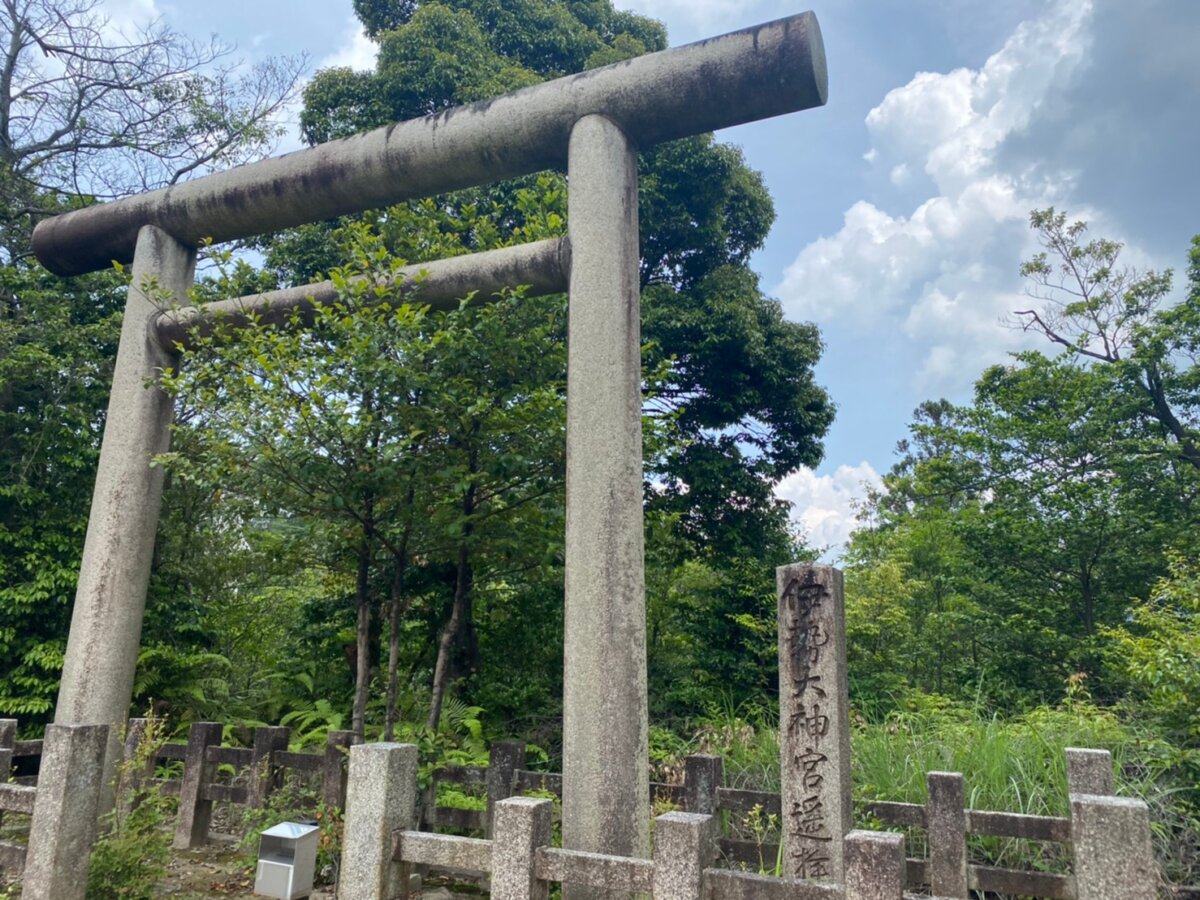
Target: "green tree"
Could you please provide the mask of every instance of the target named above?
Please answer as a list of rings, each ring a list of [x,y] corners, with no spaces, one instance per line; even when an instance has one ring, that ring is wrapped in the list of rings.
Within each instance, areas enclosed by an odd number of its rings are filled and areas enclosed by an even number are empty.
[[[268,150],[278,132],[272,117],[293,92],[302,60],[271,60],[251,74],[236,73],[219,41],[197,43],[157,23],[117,36],[107,23],[100,3],[89,0],[14,0],[0,6],[0,342],[0,636],[0,711],[33,720],[46,715],[53,705],[86,524],[124,297],[124,286],[116,273],[99,273],[69,280],[53,278],[29,257],[30,235],[36,220],[103,198],[183,180],[206,169],[245,161]]]
[[[98,455],[98,433],[102,429],[124,291],[118,278],[110,273],[64,282],[40,270],[9,266],[0,268],[0,534],[0,712],[36,719],[53,708]]]
[[[1171,275],[1117,268],[1119,245],[1102,240],[1083,243],[1084,225],[1067,226],[1063,215],[1049,211],[1032,214],[1047,249],[1022,268],[1048,306],[1017,314],[1065,350],[1052,357],[1030,350],[982,373],[971,404],[925,403],[915,415],[911,441],[901,443],[901,459],[885,479],[885,491],[870,501],[870,527],[855,535],[851,555],[852,580],[867,586],[861,603],[873,602],[869,586],[901,569],[906,589],[897,594],[913,628],[915,652],[939,668],[932,681],[915,666],[877,657],[883,682],[901,673],[913,688],[988,697],[997,702],[1030,702],[1057,697],[1066,678],[1083,672],[1101,700],[1119,697],[1125,682],[1107,664],[1112,634],[1130,616],[1130,603],[1165,573],[1169,546],[1193,546],[1197,470],[1188,450],[1194,414],[1191,324],[1200,295],[1194,246],[1189,291],[1178,305],[1165,306]]]
[[[832,418],[832,405],[812,377],[812,367],[822,348],[815,328],[785,321],[777,304],[764,298],[747,265],[750,254],[762,244],[775,213],[759,175],[747,168],[738,150],[699,136],[650,149],[642,154],[640,196],[644,339],[650,345],[649,365],[667,364],[671,371],[654,411],[675,413],[681,439],[697,447],[692,453],[668,453],[656,462],[665,478],[677,481],[676,507],[692,496],[713,502],[720,488],[703,494],[701,481],[729,482],[749,491],[749,507],[766,518],[761,527],[777,527],[768,482],[820,459],[820,440]],[[304,134],[313,142],[435,111],[566,73],[665,47],[665,33],[657,22],[614,10],[607,0],[562,3],[554,0],[458,0],[418,4],[360,3],[367,31],[381,43],[376,72],[356,75],[337,69],[319,72],[305,91]],[[511,195],[524,181],[448,198],[450,207],[486,201],[509,209],[516,225],[524,214]],[[286,246],[274,258],[278,263],[300,254],[310,265],[282,273],[285,279],[310,275],[315,238],[310,230],[299,246]]]
[[[815,465],[821,457],[820,440],[832,420],[833,406],[811,373],[822,348],[816,328],[786,321],[778,304],[765,297],[747,264],[750,254],[761,245],[775,214],[760,176],[747,167],[739,151],[703,135],[646,150],[639,158],[644,361],[649,373],[661,373],[661,385],[647,398],[646,413],[662,440],[647,441],[648,507],[686,538],[687,549],[658,558],[679,568],[692,553],[717,575],[710,588],[686,601],[677,589],[668,595],[705,609],[701,622],[667,617],[688,630],[716,682],[739,692],[763,688],[772,681],[773,659],[766,630],[773,623],[771,569],[799,553],[788,532],[786,508],[772,497],[772,483],[802,465]],[[369,34],[381,45],[376,71],[367,74],[335,69],[319,72],[306,91],[303,130],[312,142],[490,97],[495,93],[666,47],[665,33],[657,22],[614,9],[608,0],[450,0],[415,4],[369,1],[355,6]],[[418,208],[450,230],[464,211],[493,208],[499,228],[520,230],[532,211],[520,201],[530,178],[443,197]],[[268,260],[284,281],[301,281],[332,263],[331,222],[283,234],[268,250]],[[431,259],[429,250],[414,246],[388,224],[398,216],[395,209],[372,219],[396,253],[414,260]],[[484,246],[472,235],[463,235],[470,250]],[[744,664],[750,646],[755,665]]]
[[[1160,718],[1180,743],[1194,747],[1200,742],[1200,591],[1200,572],[1195,562],[1173,552],[1169,556],[1170,573],[1156,582],[1145,600],[1134,603],[1128,622],[1110,629],[1110,634],[1116,641],[1115,663],[1130,680],[1141,700],[1147,703],[1149,711]]]
[[[1200,344],[1200,234],[1193,239],[1189,262],[1189,288],[1184,302],[1166,306],[1172,284],[1172,272],[1143,271],[1119,264],[1123,244],[1103,238],[1086,240],[1087,224],[1080,220],[1068,225],[1066,214],[1051,208],[1032,212],[1030,221],[1045,249],[1022,267],[1022,273],[1033,281],[1032,296],[1042,301],[1042,307],[1014,313],[1024,329],[1041,334],[1064,350],[1070,358],[1097,365],[1112,381],[1113,395],[1123,398],[1122,418],[1153,424],[1160,445],[1157,452],[1175,456],[1200,469],[1200,404],[1197,400],[1200,374],[1194,355]]]
[[[219,332],[186,357],[170,385],[200,411],[193,423],[216,453],[204,459],[171,458],[178,470],[200,480],[242,473],[241,490],[257,492],[276,514],[333,527],[331,552],[355,559],[356,679],[353,727],[361,733],[365,726],[373,648],[371,616],[383,593],[389,597],[388,725],[393,724],[402,612],[420,595],[436,640],[418,643],[417,658],[434,642],[429,727],[436,727],[449,681],[479,668],[474,610],[475,596],[515,570],[542,563],[546,553],[537,546],[535,509],[561,487],[561,422],[564,355],[561,299],[470,305],[446,314],[408,305],[390,279],[399,262],[383,249],[380,239],[361,226],[350,229],[347,249],[356,263],[335,273],[341,296],[338,306],[320,311],[312,330],[251,327],[229,342]],[[422,230],[450,256],[463,248],[439,233],[436,220],[412,217],[410,235]],[[472,230],[478,235],[490,227],[480,220]]]

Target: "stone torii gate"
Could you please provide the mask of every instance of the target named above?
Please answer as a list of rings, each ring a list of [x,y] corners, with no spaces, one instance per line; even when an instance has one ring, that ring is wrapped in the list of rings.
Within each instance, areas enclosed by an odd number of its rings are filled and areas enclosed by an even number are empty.
[[[129,708],[164,476],[150,460],[168,448],[172,400],[147,383],[176,361],[188,329],[215,317],[252,310],[282,323],[293,309],[307,310],[332,301],[332,286],[319,284],[186,309],[198,245],[207,238],[219,243],[565,165],[569,183],[569,237],[411,267],[427,275],[412,293],[419,302],[447,304],[473,290],[486,297],[504,286],[529,284],[537,294],[569,290],[567,419],[563,842],[569,848],[628,856],[645,855],[648,845],[647,709],[642,495],[637,150],[654,144],[822,105],[828,92],[824,49],[816,17],[807,12],[682,47],[670,49],[115,202],[82,209],[40,223],[34,234],[34,250],[45,267],[60,275],[80,274],[132,260],[132,273],[55,718],[56,725],[111,725],[107,772],[119,753],[115,735]],[[81,897],[82,885],[44,883],[36,896]]]

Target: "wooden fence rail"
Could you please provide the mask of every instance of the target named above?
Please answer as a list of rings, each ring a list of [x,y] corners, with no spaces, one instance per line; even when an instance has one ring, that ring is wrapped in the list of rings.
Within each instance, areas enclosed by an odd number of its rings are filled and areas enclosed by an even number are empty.
[[[207,841],[213,802],[224,802],[259,807],[283,785],[287,770],[321,776],[320,798],[326,806],[344,808],[348,748],[355,740],[349,731],[329,732],[323,753],[301,753],[288,751],[289,728],[269,727],[255,729],[251,748],[221,747],[222,726],[218,723],[194,723],[189,730],[188,742],[159,744],[141,772],[126,771],[122,787],[123,803],[153,784],[165,795],[180,797],[174,845],[181,848],[200,846]],[[5,812],[31,813],[44,745],[42,740],[15,741],[17,723],[13,720],[0,720],[0,822]],[[136,758],[147,731],[147,720],[131,718],[126,729],[125,756],[128,761]],[[21,869],[25,855],[24,845],[0,841],[0,868]],[[183,771],[179,778],[156,778],[160,763],[183,762]],[[245,783],[229,784],[218,780],[218,767],[231,765]]]
[[[330,731],[322,753],[301,753],[287,750],[291,731],[285,727],[261,727],[254,730],[251,748],[222,747],[222,726],[218,723],[192,723],[186,744],[163,744],[155,753],[156,761],[183,760],[183,772],[179,779],[160,781],[160,790],[180,797],[174,844],[179,849],[198,847],[207,842],[213,804],[223,802],[258,808],[266,804],[270,796],[281,788],[288,771],[321,776],[320,799],[328,807],[344,808],[347,750],[356,740],[350,731]],[[229,766],[239,773],[243,783],[225,783],[219,780],[220,766]]]

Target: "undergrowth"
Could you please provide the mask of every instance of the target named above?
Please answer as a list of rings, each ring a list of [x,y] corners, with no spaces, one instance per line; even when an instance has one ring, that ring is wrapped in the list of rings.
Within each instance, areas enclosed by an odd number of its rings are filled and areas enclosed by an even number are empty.
[[[1149,805],[1156,853],[1165,882],[1186,885],[1200,881],[1200,817],[1197,757],[1085,699],[1070,698],[1060,707],[1040,707],[1018,715],[1002,716],[928,695],[915,694],[904,699],[904,708],[873,722],[851,713],[852,772],[856,828],[879,828],[883,825],[867,813],[872,801],[926,802],[926,774],[931,771],[955,771],[964,774],[967,807],[1048,816],[1069,816],[1065,747],[1101,748],[1113,753],[1117,794],[1144,800]],[[779,792],[779,740],[772,713],[734,709],[700,721],[681,751],[719,754],[724,760],[724,783],[730,787]],[[1068,862],[1064,849],[1052,844],[973,836],[969,844],[973,862],[1046,871],[1062,871]],[[778,839],[777,824],[750,819],[733,825],[763,846]],[[921,855],[923,834],[917,828],[909,832],[911,854]],[[657,768],[671,768],[671,762],[659,759]]]
[[[162,795],[157,785],[141,786],[136,783],[137,775],[146,771],[155,754],[166,738],[165,724],[162,719],[152,716],[147,719],[146,731],[134,754],[118,767],[116,791],[118,801],[114,809],[101,819],[102,835],[95,845],[88,874],[86,893],[87,900],[153,900],[157,883],[165,876],[171,853],[171,834],[169,826],[175,811],[175,801]]]

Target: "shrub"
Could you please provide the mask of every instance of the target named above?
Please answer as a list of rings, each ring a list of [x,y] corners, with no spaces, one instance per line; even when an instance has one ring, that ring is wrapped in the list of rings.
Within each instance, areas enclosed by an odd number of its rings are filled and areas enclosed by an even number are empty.
[[[156,896],[155,886],[165,876],[170,855],[171,834],[166,824],[175,807],[174,801],[161,795],[157,786],[132,789],[130,784],[135,774],[144,772],[166,737],[163,720],[151,717],[147,721],[146,732],[133,757],[124,761],[118,769],[118,804],[102,819],[103,834],[93,850],[86,892],[87,900],[151,900]]]

